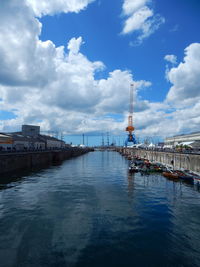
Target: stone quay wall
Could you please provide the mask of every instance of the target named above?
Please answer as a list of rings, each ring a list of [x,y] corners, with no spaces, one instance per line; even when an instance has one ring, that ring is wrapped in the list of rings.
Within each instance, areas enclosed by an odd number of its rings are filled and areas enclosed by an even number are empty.
[[[147,159],[152,162],[156,162],[161,163],[165,165],[173,167],[173,165],[175,169],[185,169],[193,171],[197,173],[200,173],[200,155],[187,153],[189,154],[184,153],[170,152],[164,152],[153,150],[148,150],[132,148],[117,148],[117,151],[126,156],[128,156],[132,157],[136,156]]]
[[[31,170],[35,168],[39,168],[45,166],[47,166],[58,163],[70,158],[79,156],[83,154],[87,153],[91,151],[91,149],[87,148],[69,148],[65,150],[46,151],[28,152],[14,153],[0,154],[0,174],[11,173],[22,170]]]

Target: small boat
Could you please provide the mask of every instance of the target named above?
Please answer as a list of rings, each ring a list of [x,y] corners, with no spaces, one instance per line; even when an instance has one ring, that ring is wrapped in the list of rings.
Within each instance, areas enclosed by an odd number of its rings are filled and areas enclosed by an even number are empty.
[[[198,186],[200,186],[200,176],[195,173],[192,172],[188,170],[184,170],[184,174],[185,172],[187,176],[188,175],[190,177],[192,177],[193,181],[194,184]]]
[[[193,176],[186,173],[182,171],[178,170],[179,171],[175,171],[178,175],[180,179],[184,180],[185,181],[193,183],[194,179]]]
[[[134,172],[138,172],[138,167],[134,165],[131,165],[129,168],[129,172],[133,173]]]
[[[162,167],[156,164],[151,164],[149,168],[151,172],[162,172],[163,171]]]
[[[165,178],[174,179],[179,179],[179,177],[177,173],[172,171],[165,171],[161,174],[163,174],[163,176],[167,177]]]
[[[141,173],[142,174],[150,174],[150,170],[148,166],[146,164],[142,164],[144,165],[139,166],[139,170]]]
[[[193,181],[196,186],[200,187],[200,178],[198,178],[194,177]]]

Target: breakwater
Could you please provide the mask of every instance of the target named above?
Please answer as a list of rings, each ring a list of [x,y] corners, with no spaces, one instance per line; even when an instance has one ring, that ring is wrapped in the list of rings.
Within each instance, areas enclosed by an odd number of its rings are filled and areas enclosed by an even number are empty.
[[[117,148],[117,151],[124,155],[128,157],[132,157],[136,156],[147,159],[152,162],[158,162],[175,168],[176,169],[187,169],[195,172],[200,173],[200,155],[195,154],[191,154],[172,152],[167,152],[152,150],[148,150],[132,148]]]
[[[0,154],[0,174],[11,173],[18,171],[25,170],[31,170],[35,168],[40,168],[44,166],[47,166],[58,163],[70,158],[79,156],[83,154],[87,153],[92,150],[88,148],[82,148],[73,147],[63,150],[41,151],[24,152]]]

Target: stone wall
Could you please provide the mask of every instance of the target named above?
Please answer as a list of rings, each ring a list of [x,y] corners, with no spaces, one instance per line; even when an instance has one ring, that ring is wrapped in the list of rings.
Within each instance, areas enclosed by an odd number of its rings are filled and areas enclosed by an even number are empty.
[[[138,156],[149,160],[153,162],[158,162],[173,167],[173,163],[175,169],[187,169],[195,172],[200,173],[200,155],[180,153],[166,152],[157,151],[151,150],[153,151],[140,149],[132,148],[119,148],[118,151],[125,155],[134,156]]]
[[[84,154],[92,150],[85,148],[69,148],[69,149],[62,151],[46,151],[30,152],[14,153],[0,154],[0,174],[8,173],[12,173],[16,171],[25,170],[32,170],[32,169],[41,167],[51,165],[55,163],[61,162],[64,160]]]

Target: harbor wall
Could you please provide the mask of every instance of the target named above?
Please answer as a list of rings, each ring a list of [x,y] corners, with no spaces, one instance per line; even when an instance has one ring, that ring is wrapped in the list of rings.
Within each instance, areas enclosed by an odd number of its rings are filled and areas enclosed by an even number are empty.
[[[165,165],[173,167],[176,169],[187,169],[193,171],[197,173],[200,173],[200,155],[195,154],[191,154],[172,152],[167,152],[151,150],[138,149],[134,148],[119,148],[116,150],[126,156],[130,156],[131,157],[136,156],[147,159],[152,162],[156,162],[161,163]]]
[[[22,170],[31,170],[37,168],[39,168],[45,166],[45,167],[54,164],[59,163],[67,159],[74,157],[79,156],[88,152],[92,150],[91,149],[85,148],[67,148],[69,149],[58,151],[60,150],[52,151],[46,151],[28,152],[14,153],[0,154],[0,174],[11,173]]]

